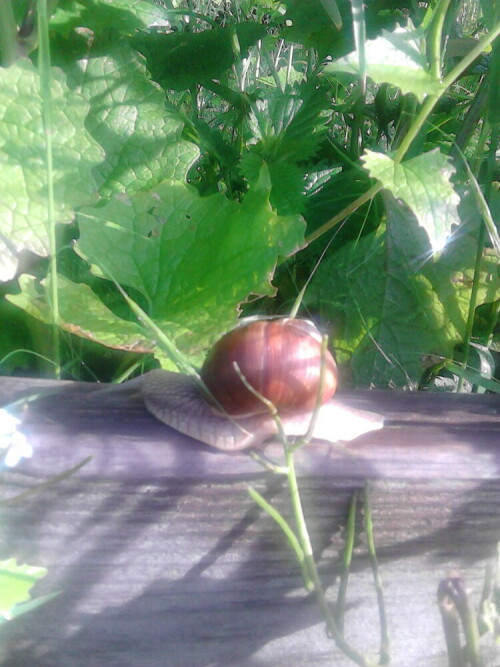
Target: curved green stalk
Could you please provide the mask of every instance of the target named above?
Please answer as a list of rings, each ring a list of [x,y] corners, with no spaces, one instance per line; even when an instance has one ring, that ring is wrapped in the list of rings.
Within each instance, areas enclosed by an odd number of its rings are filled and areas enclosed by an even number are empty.
[[[396,162],[401,162],[404,156],[422,128],[437,103],[448,88],[500,34],[500,24],[488,34],[484,36],[478,43],[451,71],[442,81],[442,87],[440,91],[427,97],[421,109],[393,157]]]
[[[2,28],[0,31],[0,64],[4,67],[8,67],[14,63],[22,54],[19,45],[17,31],[17,27],[11,2],[11,0],[0,0],[0,24]]]
[[[438,93],[428,96],[421,109],[398,148],[393,156],[394,162],[401,162],[413,142],[424,125],[435,106],[446,90],[500,34],[500,23],[489,34],[484,36],[478,43],[452,70],[443,80],[441,89]],[[378,183],[313,232],[305,240],[309,244],[335,226],[382,190],[382,185]]]
[[[53,131],[52,118],[51,71],[47,4],[46,0],[37,0],[38,32],[39,38],[38,61],[40,79],[43,125],[45,140],[47,187],[47,226],[49,242],[50,260],[50,275],[48,301],[51,307],[52,319],[52,343],[56,377],[60,377],[60,341],[57,260],[57,250],[53,172],[53,158],[52,135]]]
[[[380,646],[380,665],[388,665],[390,661],[390,643],[388,629],[388,624],[384,598],[382,582],[377,560],[373,532],[373,526],[371,514],[371,508],[368,483],[366,483],[364,489],[365,530],[367,540],[368,550],[374,581],[379,612],[381,641]]]
[[[250,496],[278,525],[282,530],[295,554],[301,570],[305,588],[308,592],[312,591],[314,587],[307,568],[305,564],[304,553],[298,540],[293,530],[281,514],[257,491],[253,487],[249,487],[248,490]]]
[[[428,46],[430,70],[432,76],[437,80],[440,78],[441,64],[441,52],[442,34],[445,17],[451,0],[441,0],[438,4],[432,18],[432,22],[431,25],[432,29],[428,37]]]
[[[357,495],[355,491],[352,497],[349,508],[346,529],[346,536],[342,560],[340,577],[335,616],[336,621],[340,632],[344,633],[344,617],[348,584],[354,547],[355,527],[357,503]]]

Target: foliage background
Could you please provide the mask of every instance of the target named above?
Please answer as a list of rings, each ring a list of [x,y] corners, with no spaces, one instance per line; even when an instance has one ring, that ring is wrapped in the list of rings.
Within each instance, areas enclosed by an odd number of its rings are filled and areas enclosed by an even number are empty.
[[[330,335],[346,385],[413,389],[423,384],[438,388],[443,360],[464,360],[488,378],[493,377],[498,338],[499,286],[497,232],[483,221],[499,219],[498,86],[488,85],[500,70],[498,40],[467,60],[478,42],[498,33],[500,16],[497,2],[404,2],[376,0],[365,5],[349,1],[171,2],[104,0],[62,0],[50,4],[50,63],[44,74],[37,4],[27,1],[3,5],[4,34],[0,43],[0,246],[1,306],[0,357],[1,373],[54,373],[54,366],[66,377],[112,380],[158,364],[173,367],[152,333],[130,309],[115,285],[116,281],[194,364],[200,363],[208,346],[246,313],[288,313],[305,286],[300,313],[315,318]],[[55,324],[63,336],[50,336]]]

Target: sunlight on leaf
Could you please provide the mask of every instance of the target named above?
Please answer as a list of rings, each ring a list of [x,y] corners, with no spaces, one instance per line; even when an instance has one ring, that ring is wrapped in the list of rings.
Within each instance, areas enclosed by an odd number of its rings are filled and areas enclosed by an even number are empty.
[[[40,579],[46,575],[47,571],[44,567],[33,566],[26,564],[18,565],[15,558],[11,558],[0,562],[0,622],[10,620],[15,614],[13,613],[16,605],[29,600],[31,587]]]
[[[237,305],[253,294],[269,295],[275,293],[271,280],[278,257],[292,254],[303,244],[305,221],[298,215],[278,216],[269,205],[270,181],[268,172],[264,167],[259,182],[254,184],[241,203],[229,200],[221,193],[201,198],[193,188],[179,181],[165,181],[148,193],[113,198],[106,206],[83,209],[78,216],[81,235],[76,247],[77,252],[91,263],[93,273],[106,278],[106,268],[121,285],[127,285],[141,292],[150,306],[148,314],[156,320],[166,320],[198,332],[198,341],[193,337],[193,346],[208,340],[233,324],[237,314]]]
[[[307,297],[311,303],[322,303],[323,318],[335,322],[332,339],[340,365],[351,363],[357,386],[414,388],[422,373],[422,356],[430,353],[452,359],[454,346],[464,338],[476,259],[475,243],[471,237],[463,235],[449,244],[437,261],[429,262],[425,233],[394,199],[386,197],[387,226],[381,225],[377,231],[345,245],[334,255],[324,260],[312,281]],[[497,298],[500,288],[496,257],[493,250],[485,252],[480,268],[478,303],[489,302]]]
[[[105,56],[97,57],[90,51],[89,57],[74,64],[69,71],[68,82],[79,90],[89,105],[86,126],[92,136],[105,150],[107,159],[94,170],[102,195],[120,192],[132,193],[151,188],[163,179],[184,179],[189,168],[200,153],[198,147],[182,138],[183,124],[175,115],[166,109],[164,93],[157,84],[148,78],[142,56],[122,42],[110,45]]]
[[[17,252],[26,249],[45,257],[50,252],[47,228],[45,146],[39,76],[31,62],[25,59],[8,68],[0,69],[0,167],[2,176],[0,184],[0,280],[8,280],[14,275],[17,267]],[[53,167],[56,217],[59,222],[69,222],[73,219],[75,207],[97,200],[97,186],[92,174],[92,168],[104,159],[104,150],[91,138],[84,125],[89,106],[84,98],[68,88],[65,74],[57,68],[52,68],[53,130],[52,138],[54,161]]]
[[[152,342],[146,339],[144,331],[137,323],[127,321],[117,316],[105,306],[88,285],[75,283],[60,275],[58,279],[60,306],[61,327],[69,332],[110,347],[124,350],[144,353],[151,352],[154,346]],[[8,300],[22,308],[32,316],[46,323],[51,323],[51,311],[44,294],[35,278],[26,274],[19,277],[21,293],[16,295],[7,295]]]
[[[414,93],[421,102],[427,94],[439,92],[442,87],[440,82],[434,79],[428,70],[425,54],[425,44],[422,31],[414,28],[409,21],[409,27],[398,27],[393,32],[383,31],[380,36],[373,40],[367,40],[365,44],[366,73],[376,84],[389,83],[400,88],[403,93]],[[325,72],[330,73],[340,71],[359,75],[358,54],[354,51],[344,57],[334,61],[325,67]]]
[[[437,149],[401,163],[397,163],[385,154],[368,151],[361,158],[372,177],[381,181],[384,187],[409,206],[417,218],[419,225],[424,228],[428,235],[433,253],[442,251],[451,232],[452,225],[460,225],[460,220],[457,208],[460,200],[453,188],[450,179],[455,170],[447,157]]]

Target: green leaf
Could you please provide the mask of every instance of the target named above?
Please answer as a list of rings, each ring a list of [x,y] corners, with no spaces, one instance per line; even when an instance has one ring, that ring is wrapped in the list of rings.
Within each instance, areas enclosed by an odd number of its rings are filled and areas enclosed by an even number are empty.
[[[425,53],[425,44],[423,30],[415,29],[409,21],[409,27],[398,27],[392,32],[382,31],[382,35],[372,40],[367,40],[365,44],[366,73],[376,84],[389,83],[400,88],[403,93],[413,93],[421,102],[427,94],[439,92],[442,88],[441,82],[433,77],[427,68]],[[343,72],[360,75],[357,52],[353,52],[325,66],[325,73]]]
[[[327,123],[330,115],[324,113],[330,106],[323,89],[318,89],[316,80],[313,84],[307,83],[288,87],[284,93],[276,88],[271,90],[265,98],[257,101],[252,107],[249,122],[254,138],[259,137],[259,141],[254,148],[265,160],[282,160],[300,162],[310,159],[317,151],[327,131]]]
[[[308,224],[308,233],[312,232],[369,190],[373,183],[365,171],[358,167],[354,169],[344,169],[319,182],[317,186],[307,195],[305,216]],[[375,230],[379,223],[383,209],[382,195],[378,194],[373,200],[368,202],[349,215],[348,224],[338,225],[335,230],[334,245],[338,247],[345,242],[357,238],[361,233],[365,234]]]
[[[287,215],[303,212],[305,205],[305,198],[302,191],[304,187],[304,175],[295,163],[284,161],[267,162],[272,189],[270,195],[270,200],[274,209],[281,215]],[[249,182],[256,182],[264,162],[261,157],[250,151],[242,158],[241,165],[242,172]]]
[[[144,331],[137,323],[123,320],[110,311],[87,285],[74,283],[60,275],[58,281],[60,324],[61,328],[68,332],[112,348],[145,353],[154,350],[153,342],[147,340]],[[15,295],[6,295],[7,299],[40,321],[50,324],[53,320],[50,307],[45,297],[44,280],[40,285],[33,276],[25,274],[18,277],[22,293]]]
[[[265,27],[253,22],[242,22],[234,26],[219,27],[199,32],[188,32],[139,34],[133,37],[131,44],[147,58],[147,65],[153,79],[166,88],[177,90],[187,89],[193,85],[221,78],[232,65],[242,58],[246,57],[249,48],[265,35]],[[238,38],[240,53],[235,53],[232,40],[235,32]]]
[[[7,621],[16,616],[15,609],[16,605],[29,600],[31,587],[40,579],[46,575],[47,570],[42,567],[33,566],[26,564],[18,565],[15,558],[11,558],[0,562],[0,623]]]
[[[0,70],[0,168],[2,176],[0,183],[0,280],[8,280],[16,273],[17,253],[26,249],[43,256],[49,253],[47,225],[47,196],[44,135],[42,119],[39,75],[29,60],[19,60],[11,67]],[[71,92],[67,85],[65,75],[57,68],[52,68],[53,143],[55,211],[57,222],[70,222],[74,215],[74,208],[97,199],[97,187],[91,170],[104,159],[104,153],[83,126],[89,106],[81,94]]]
[[[461,224],[457,208],[460,200],[451,183],[450,179],[455,170],[449,161],[437,148],[427,153],[401,163],[397,163],[385,154],[366,151],[362,159],[372,178],[380,180],[385,188],[397,198],[405,202],[415,215],[419,224],[427,232],[433,253],[443,249],[450,234],[452,225]]]
[[[500,394],[500,382],[494,378],[488,378],[473,370],[465,369],[461,366],[452,362],[446,362],[445,367],[452,372],[468,381],[472,385],[477,385],[488,391],[495,393]]]
[[[318,49],[320,60],[329,55],[337,55],[346,52],[346,42],[348,38],[351,20],[349,3],[341,3],[339,14],[334,17],[321,0],[283,0],[287,11],[284,17],[286,27],[281,30],[281,34],[286,40],[299,43],[308,48]],[[343,23],[343,28],[336,27]]]
[[[90,104],[86,124],[90,133],[104,148],[107,160],[96,168],[95,174],[99,182],[101,193],[106,196],[118,192],[132,193],[149,189],[165,178],[182,180],[199,153],[197,146],[182,139],[183,122],[166,109],[164,92],[147,77],[143,59],[126,44],[109,44],[105,57],[90,57],[84,64],[80,62],[70,68],[69,81]]]
[[[262,169],[260,181],[251,188],[241,203],[229,200],[219,193],[201,199],[194,189],[180,182],[166,181],[150,192],[127,197],[115,197],[102,207],[88,207],[78,216],[81,235],[76,247],[78,253],[92,264],[92,271],[98,275],[112,277],[121,284],[133,287],[143,294],[149,306],[149,314],[156,320],[168,320],[198,333],[198,339],[193,338],[193,346],[209,340],[233,323],[238,311],[238,306],[251,295],[270,295],[275,292],[270,282],[278,257],[294,253],[303,242],[304,223],[300,215],[280,217],[272,209],[269,203],[270,184],[267,169]]]
[[[332,338],[340,364],[351,363],[356,385],[398,388],[415,388],[422,374],[421,357],[430,354],[452,359],[454,346],[462,340],[465,334],[475,265],[476,248],[470,237],[463,235],[450,243],[436,262],[424,262],[427,254],[425,234],[395,200],[387,199],[387,228],[381,225],[376,232],[349,243],[324,260],[312,282],[308,298],[323,305],[323,318],[336,322]],[[480,267],[478,303],[492,301],[499,292],[500,285],[495,254],[491,251],[486,253]]]
[[[137,30],[148,28],[153,24],[166,25],[169,20],[174,20],[177,15],[161,5],[155,4],[153,0],[59,0],[50,21],[51,30],[67,36],[76,28],[84,26],[92,31],[96,35],[100,35],[111,27],[121,34],[130,35]]]
[[[490,83],[488,87],[488,121],[493,128],[500,126],[500,86],[497,84],[500,79],[500,40],[497,38],[493,45],[491,62],[489,74],[488,74]],[[500,14],[500,9],[498,13]]]

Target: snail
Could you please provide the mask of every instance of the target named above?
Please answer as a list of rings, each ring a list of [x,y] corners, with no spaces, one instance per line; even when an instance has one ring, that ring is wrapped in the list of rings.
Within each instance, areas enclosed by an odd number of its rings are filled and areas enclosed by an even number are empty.
[[[241,378],[242,374],[249,385],[273,403],[280,413],[311,412],[315,407],[320,387],[321,353],[322,337],[313,323],[306,320],[287,318],[258,318],[245,322],[221,338],[208,353],[200,373],[203,382],[219,404],[229,415],[238,417],[267,412],[267,406],[246,387]],[[331,354],[327,349],[324,361],[325,368],[321,403],[325,402],[334,394],[337,384],[337,367]]]
[[[234,451],[259,445],[277,433],[277,427],[265,404],[247,388],[243,380],[276,406],[287,436],[300,436],[306,433],[317,401],[320,381],[322,337],[315,325],[306,320],[279,317],[251,319],[221,338],[208,353],[200,374],[214,401],[207,398],[190,376],[163,370],[153,370],[141,377],[141,392],[146,408],[157,418],[169,426],[204,443],[225,451]],[[343,407],[330,400],[337,388],[337,369],[332,354],[327,351],[324,357],[322,404],[318,412],[313,438],[327,441],[350,440],[370,430],[382,428],[383,419],[377,414]]]

